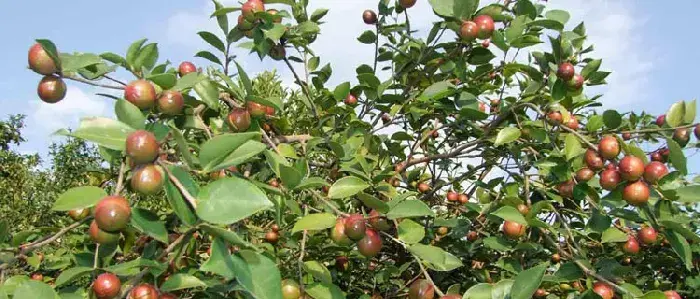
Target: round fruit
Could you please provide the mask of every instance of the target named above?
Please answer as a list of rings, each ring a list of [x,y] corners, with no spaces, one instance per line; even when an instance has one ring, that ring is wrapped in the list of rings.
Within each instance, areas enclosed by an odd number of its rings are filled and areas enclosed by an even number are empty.
[[[526,230],[525,226],[519,223],[511,221],[506,220],[503,225],[503,231],[506,236],[513,239],[516,239],[524,235]]]
[[[650,158],[652,161],[663,162],[663,158],[660,152],[658,151],[653,151],[655,152],[651,153]]]
[[[70,210],[68,213],[68,214],[73,220],[78,221],[85,219],[86,217],[90,215],[90,209],[89,208],[85,208],[81,209]]]
[[[168,115],[177,115],[181,114],[184,107],[184,100],[182,95],[180,92],[168,90],[163,92],[160,96],[157,101],[158,110],[162,113]]]
[[[490,39],[485,39],[487,40],[483,40],[481,44],[483,46],[481,47],[488,48],[490,45]]]
[[[469,200],[469,199],[467,195],[468,194],[459,194],[458,201],[462,204],[466,204]]]
[[[487,39],[491,37],[495,27],[494,21],[492,17],[488,15],[479,15],[474,18],[474,21],[477,25],[479,30],[478,37],[482,39]]]
[[[366,222],[363,216],[359,214],[350,214],[345,220],[345,234],[352,240],[357,241],[361,239],[365,236],[366,228]]]
[[[43,274],[39,273],[33,273],[30,278],[32,280],[39,281],[43,281]]]
[[[700,124],[699,124],[694,127],[694,134],[696,138],[696,139],[700,139]]]
[[[136,106],[140,109],[149,109],[153,107],[155,103],[156,99],[156,92],[154,86],[149,82],[145,80],[141,79],[130,82],[125,88],[124,93],[124,98]]]
[[[271,116],[275,115],[275,108],[274,108],[270,106],[266,106],[265,109],[266,107],[266,114],[267,116]]]
[[[121,282],[117,276],[111,273],[101,273],[95,280],[92,285],[92,289],[97,298],[102,299],[106,299],[113,298],[119,295],[121,286]]]
[[[268,8],[267,13],[272,16],[273,23],[278,23],[278,24],[282,22],[282,16],[279,15],[279,11],[276,9],[269,9]]]
[[[129,295],[129,299],[158,299],[158,292],[153,285],[147,284],[140,284],[132,289]]]
[[[562,123],[563,118],[562,114],[558,111],[551,111],[547,116],[548,123],[552,125],[558,125]]]
[[[449,231],[450,230],[446,227],[442,226],[443,227],[439,227],[436,231],[437,234],[441,236],[442,236],[446,235]]]
[[[479,102],[479,110],[480,112],[485,113],[486,111],[486,104],[482,102]]]
[[[572,115],[569,119],[565,124],[567,127],[573,130],[578,130],[579,128],[579,123],[576,117]]]
[[[250,101],[246,101],[246,107],[251,116],[256,117],[261,117],[265,115],[266,113],[266,109],[265,105]]]
[[[574,65],[569,62],[563,62],[558,66],[557,75],[561,80],[567,81],[571,80],[574,76],[575,74],[575,70]]]
[[[586,152],[584,157],[587,167],[594,171],[598,171],[604,168],[604,162],[602,158],[597,151],[594,150],[589,148]]]
[[[471,41],[475,40],[478,36],[479,30],[478,25],[474,22],[470,21],[466,21],[462,23],[460,30],[460,35],[463,40],[467,41]]]
[[[452,191],[448,191],[447,196],[446,194],[447,201],[451,202],[455,202],[459,200],[458,199],[459,195],[456,192]]]
[[[274,232],[279,232],[280,228],[277,224],[274,224],[270,226],[270,229]]]
[[[286,56],[286,51],[285,47],[281,44],[276,44],[270,49],[268,55],[269,53],[270,58],[277,61],[283,60]]]
[[[279,187],[279,183],[276,179],[272,179],[269,181],[269,185],[273,187],[277,188]]]
[[[579,74],[575,74],[571,80],[567,81],[567,85],[569,89],[575,91],[580,90],[583,86],[585,79]]]
[[[256,13],[265,11],[264,4],[262,0],[249,0],[243,4],[241,8],[242,14],[245,18],[246,20],[251,21],[255,21],[256,19],[255,15]]]
[[[386,113],[384,113],[381,115],[381,119],[384,124],[387,124],[391,122],[392,120],[390,115]]]
[[[44,49],[42,45],[38,43],[29,48],[28,55],[28,62],[30,69],[40,74],[45,75],[49,75],[57,72],[58,69],[54,61]]]
[[[645,167],[644,172],[644,179],[651,184],[655,184],[657,182],[667,174],[668,174],[668,169],[665,164],[657,161],[652,161]]]
[[[544,298],[548,295],[547,294],[546,290],[542,289],[537,289],[533,295],[533,297],[538,298]]]
[[[100,229],[107,232],[117,232],[123,230],[127,225],[130,219],[131,209],[128,202],[124,197],[118,196],[108,196],[99,201],[95,207],[94,211],[95,221]]]
[[[416,4],[417,0],[399,0],[399,4],[404,8],[410,8],[414,6]]]
[[[613,299],[614,295],[614,290],[607,284],[603,282],[596,282],[593,286],[593,292],[597,294],[604,299]]]
[[[595,174],[596,173],[592,170],[588,168],[584,167],[584,168],[579,169],[576,173],[575,177],[577,182],[586,182],[592,179]]]
[[[670,290],[668,290],[664,292],[664,296],[665,295],[667,299],[682,299],[682,298],[676,291]]]
[[[188,74],[190,73],[197,72],[197,68],[196,67],[193,63],[188,61],[184,61],[179,65],[178,70],[180,76],[183,77]]]
[[[136,165],[140,164],[151,163],[157,158],[159,150],[159,146],[155,136],[151,132],[143,130],[137,130],[127,136],[125,150],[126,148],[126,154]]]
[[[243,108],[233,108],[227,117],[227,124],[231,127],[232,131],[241,132],[247,131],[251,124],[251,119],[250,114],[248,110]]]
[[[362,17],[365,24],[372,25],[376,24],[377,22],[377,16],[375,12],[371,10],[365,10],[363,13]]]
[[[381,231],[385,231],[390,229],[391,225],[387,218],[383,216],[381,216],[379,212],[375,210],[371,210],[369,216],[370,216],[369,221],[370,225],[375,229]]]
[[[355,106],[357,103],[358,102],[357,98],[353,94],[349,93],[345,99],[344,102],[345,105],[351,106]]]
[[[655,122],[657,126],[661,127],[662,126],[665,124],[665,114],[663,114],[658,116]]]
[[[265,235],[265,240],[270,243],[274,244],[278,242],[279,238],[279,234],[276,232],[272,231],[268,231]]]
[[[41,100],[47,103],[56,103],[64,99],[67,91],[67,88],[65,83],[61,78],[50,75],[46,75],[48,76],[43,77],[39,84],[37,88],[37,94]]]
[[[296,281],[289,279],[284,279],[286,280],[282,280],[281,284],[282,294],[282,298],[287,299],[297,299],[301,297],[301,291],[299,285]]]
[[[638,233],[638,237],[644,244],[649,245],[655,244],[657,241],[658,234],[654,228],[652,227],[644,226],[646,227],[641,228],[639,232]]]
[[[527,205],[523,204],[519,204],[517,207],[518,212],[522,215],[524,216],[528,214],[530,212],[530,208]]]
[[[426,183],[420,182],[417,187],[418,191],[422,193],[426,193],[426,192],[430,191],[430,186]]]
[[[160,169],[156,165],[152,164],[147,164],[136,169],[132,175],[131,181],[131,185],[132,189],[142,194],[147,195],[152,195],[156,194],[161,191],[164,183],[162,174]]]
[[[475,231],[469,231],[466,236],[468,241],[473,242],[477,240],[478,238],[478,233]]]
[[[690,139],[690,137],[689,130],[685,128],[678,128],[674,130],[673,136],[673,140],[677,142],[681,147],[685,147],[688,143]]]
[[[435,292],[434,287],[431,283],[424,279],[418,279],[412,283],[409,289],[409,294],[408,299],[430,299],[434,298]]]
[[[553,253],[551,257],[551,261],[554,263],[558,263],[561,261],[561,257],[560,254],[556,253]]]
[[[120,237],[120,233],[111,233],[101,230],[97,225],[96,221],[93,220],[89,228],[88,233],[92,241],[98,244],[113,244],[117,243]]]
[[[434,140],[435,139],[439,137],[439,132],[436,130],[432,130],[431,132],[431,136]]]
[[[574,188],[576,184],[573,180],[568,180],[568,181],[560,183],[557,188],[560,195],[565,198],[573,198],[573,194]]]
[[[627,141],[631,139],[632,137],[631,133],[627,132],[623,133],[622,136],[623,140]]]
[[[613,163],[615,162],[611,162],[606,165],[605,164],[605,169],[608,170],[618,170],[617,164]]]
[[[600,142],[598,146],[598,151],[601,157],[605,159],[611,160],[615,158],[619,155],[620,151],[620,145],[618,141],[615,137],[609,135],[603,137]]]
[[[614,190],[621,181],[622,179],[618,171],[613,169],[606,169],[600,173],[600,186],[605,190]]]
[[[349,239],[345,233],[345,218],[338,218],[335,225],[331,230],[330,234],[331,238],[336,244],[346,246],[352,244],[352,240]]]
[[[336,268],[340,271],[344,271],[348,270],[349,266],[349,259],[345,256],[337,256],[335,260],[335,264]]]
[[[650,194],[650,190],[646,183],[640,180],[636,182],[630,183],[624,187],[622,195],[623,200],[632,205],[639,206],[644,204],[648,202]]]
[[[639,158],[635,156],[626,156],[621,159],[618,165],[619,172],[621,177],[625,180],[630,181],[635,181],[642,177],[645,171],[644,162]]]
[[[364,235],[364,237],[357,242],[358,251],[364,256],[370,258],[376,256],[382,248],[382,241],[379,235],[375,230],[371,229],[367,229]]]
[[[640,249],[640,246],[638,242],[633,236],[629,236],[627,242],[624,243],[622,247],[623,252],[633,255],[639,253]]]
[[[237,21],[238,29],[242,31],[249,31],[254,28],[255,24],[245,19],[242,14],[240,16],[239,14]]]

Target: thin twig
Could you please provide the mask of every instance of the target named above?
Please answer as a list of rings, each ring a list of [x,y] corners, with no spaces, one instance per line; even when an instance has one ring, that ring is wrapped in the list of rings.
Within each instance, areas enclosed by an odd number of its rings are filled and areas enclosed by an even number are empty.
[[[94,86],[99,87],[118,90],[122,90],[126,89],[122,86],[119,86],[107,85],[90,81],[82,78],[64,74],[60,77],[67,79],[75,81]]]
[[[115,196],[120,194],[123,188],[124,175],[126,166],[126,162],[122,161],[119,172],[117,181],[117,185],[113,193]]]
[[[197,201],[189,192],[179,180],[173,174],[168,168],[167,166],[160,162],[157,163],[164,169],[167,174],[169,179],[178,189],[185,199],[189,202],[192,207],[196,209],[197,205]]]

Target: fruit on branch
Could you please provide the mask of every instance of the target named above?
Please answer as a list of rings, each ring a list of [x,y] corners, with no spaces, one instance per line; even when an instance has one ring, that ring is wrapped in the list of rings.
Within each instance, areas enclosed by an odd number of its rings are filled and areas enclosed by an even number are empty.
[[[381,118],[381,119],[383,123],[383,124],[387,124],[391,122],[392,121],[391,116],[387,113],[382,113]]]
[[[574,188],[576,184],[573,180],[569,180],[564,182],[563,182],[558,185],[557,189],[560,195],[565,198],[573,198],[573,194]]]
[[[196,67],[193,63],[188,61],[184,61],[179,65],[178,70],[180,76],[183,77],[188,74],[190,73],[197,72],[197,68]]]
[[[663,115],[660,115],[656,118],[655,122],[657,126],[662,127],[665,123],[665,119],[666,115],[665,114],[661,114]]]
[[[623,244],[622,249],[625,253],[633,255],[639,253],[640,250],[640,246],[636,238],[632,236],[628,236],[628,240]]]
[[[600,174],[600,179],[599,183],[602,188],[609,191],[614,190],[617,186],[622,180],[622,179],[618,171],[614,169],[604,169]]]
[[[622,179],[629,181],[635,181],[641,178],[645,171],[644,162],[639,158],[635,156],[626,156],[621,159],[618,165],[619,172]]]
[[[142,164],[151,163],[157,158],[159,150],[159,146],[154,134],[148,131],[142,130],[137,130],[127,136],[125,148],[126,155],[137,165]]]
[[[80,209],[70,210],[68,213],[68,214],[73,220],[78,221],[82,220],[89,216],[90,214],[90,209],[88,208],[82,208]]]
[[[366,229],[364,237],[357,242],[358,251],[364,256],[370,258],[376,256],[380,251],[382,247],[382,241],[377,231],[370,229]]]
[[[608,135],[602,138],[598,146],[598,151],[601,157],[608,160],[612,160],[618,156],[620,152],[620,145],[617,139],[614,136]]]
[[[690,139],[690,134],[688,129],[684,128],[679,128],[675,129],[672,137],[674,141],[676,141],[681,147],[685,147],[688,143]]]
[[[463,22],[460,28],[460,35],[463,40],[468,41],[474,41],[478,36],[479,30],[478,26],[475,22],[471,21],[467,21]]]
[[[578,130],[579,128],[579,123],[577,118],[573,115],[571,115],[569,119],[566,123],[565,125],[569,128],[573,130]]]
[[[119,295],[121,286],[121,282],[117,276],[111,273],[102,273],[93,281],[92,289],[95,295],[99,299],[109,299],[114,298]]]
[[[275,23],[280,24],[282,21],[282,17],[283,16],[279,15],[279,11],[276,9],[269,9],[268,8],[267,13],[272,16],[272,20],[274,24]]]
[[[481,47],[488,48],[490,45],[490,39],[487,39],[483,40],[481,44],[483,46]]]
[[[650,194],[649,188],[645,182],[640,180],[635,182],[627,184],[624,188],[622,195],[623,200],[632,205],[639,206],[644,204],[648,202]]]
[[[552,254],[550,258],[553,263],[559,263],[561,261],[561,257],[559,253],[556,253]]]
[[[548,294],[546,290],[540,288],[538,289],[537,289],[533,295],[534,298],[545,298]]]
[[[344,231],[348,238],[354,241],[357,241],[361,239],[365,236],[366,228],[366,222],[363,216],[359,214],[352,214],[345,218],[345,224],[344,222],[345,227]]]
[[[648,183],[652,184],[656,183],[668,173],[668,169],[665,164],[657,161],[652,161],[645,167],[644,172],[644,178]]]
[[[414,6],[416,4],[417,0],[399,0],[399,4],[404,8],[410,8]]]
[[[112,233],[101,230],[97,225],[96,221],[93,220],[89,228],[88,233],[92,241],[98,244],[113,244],[117,243],[120,237],[120,233]]]
[[[638,235],[639,240],[643,243],[647,245],[651,245],[656,243],[657,241],[658,234],[654,228],[648,226],[644,226],[639,230]]]
[[[132,175],[131,182],[130,180],[132,189],[141,194],[146,195],[152,195],[156,194],[161,191],[164,183],[162,171],[159,167],[153,164],[147,164],[137,168]]]
[[[618,170],[617,163],[616,165],[613,161],[609,162],[606,166],[605,164],[605,169],[610,170]]]
[[[682,298],[676,291],[670,290],[668,290],[664,292],[666,299],[682,299]]]
[[[700,139],[700,124],[697,124],[694,128],[694,130],[693,131],[696,138],[696,139]]]
[[[419,279],[414,281],[411,285],[409,289],[409,293],[408,298],[411,299],[430,299],[434,298],[435,294],[435,290],[433,285],[429,281],[425,279]]]
[[[569,81],[570,80],[574,77],[575,73],[575,69],[573,64],[569,62],[563,62],[558,66],[557,73],[557,77],[565,81]]]
[[[275,112],[275,108],[270,106],[266,106],[265,109],[266,107],[266,115],[269,116],[274,116],[276,111]]]
[[[419,191],[421,193],[426,193],[430,191],[431,187],[427,183],[423,182],[422,182],[417,185],[418,192]]]
[[[547,120],[550,125],[558,125],[562,123],[563,118],[562,114],[558,111],[552,111],[547,114]]]
[[[469,231],[466,236],[468,241],[473,242],[477,240],[478,238],[478,233],[475,231]]]
[[[631,139],[631,133],[627,132],[623,133],[622,136],[623,140],[627,141]]]
[[[391,229],[391,224],[386,217],[382,216],[381,216],[379,212],[375,210],[371,210],[369,216],[369,222],[372,227],[377,230],[382,231],[386,231],[390,229]]]
[[[375,12],[371,10],[367,9],[369,10],[365,10],[362,15],[362,18],[365,24],[372,25],[376,24],[377,22],[377,16]]]
[[[356,96],[351,93],[350,92],[344,100],[344,104],[350,106],[354,106],[356,105],[358,101]]]
[[[133,288],[129,294],[129,299],[158,299],[158,292],[153,285],[149,284],[141,284]]]
[[[251,116],[256,117],[261,117],[265,115],[266,113],[266,106],[262,104],[250,101],[246,101],[246,107]]]
[[[592,170],[586,167],[579,169],[576,173],[575,177],[577,182],[586,182],[592,179],[595,174],[596,173]]]
[[[156,99],[156,94],[155,87],[148,81],[141,79],[130,82],[125,88],[124,91],[124,98],[136,106],[140,109],[149,109],[153,107],[155,103]]]
[[[603,299],[613,299],[614,295],[614,291],[611,286],[603,282],[595,282],[592,288],[594,293],[598,294]]]
[[[44,49],[42,45],[37,43],[30,47],[28,54],[28,62],[30,69],[37,73],[44,75],[49,75],[57,72],[58,68],[54,61],[50,56]]]
[[[478,108],[480,112],[485,113],[486,113],[486,104],[482,102],[479,102],[479,106]]]
[[[265,235],[265,239],[268,243],[272,243],[273,244],[277,243],[279,239],[279,235],[277,232],[273,231],[268,231]]]
[[[297,299],[301,297],[301,292],[299,284],[295,281],[290,279],[284,279],[286,280],[282,280],[281,284],[282,294],[282,298],[287,299]]]
[[[443,236],[447,234],[449,231],[450,230],[446,227],[442,226],[443,227],[439,227],[436,231],[436,232],[439,236]]]
[[[275,180],[274,178],[270,180],[269,183],[270,186],[277,188],[279,187],[279,183],[276,178]]]
[[[458,193],[457,193],[454,191],[450,190],[449,192],[448,190],[446,197],[447,201],[452,202],[457,202],[459,197]]]
[[[337,256],[335,260],[335,265],[339,272],[340,271],[344,271],[348,270],[349,266],[349,259],[345,256]]]
[[[486,39],[491,38],[492,34],[495,29],[495,25],[494,21],[492,17],[488,15],[478,15],[473,20],[477,25],[479,30],[478,37],[482,39]]]
[[[526,231],[526,227],[523,225],[519,223],[511,221],[506,220],[503,225],[503,231],[506,236],[512,239],[516,239],[524,235]]]
[[[652,161],[663,162],[663,158],[660,152],[658,151],[659,150],[655,151],[650,154],[650,158]]]
[[[177,115],[181,114],[184,107],[184,100],[182,95],[180,92],[169,90],[162,92],[157,101],[157,106],[159,111],[164,114],[169,115]]]
[[[286,50],[283,44],[276,44],[269,50],[268,54],[272,59],[278,61],[283,60],[286,56]]]
[[[467,195],[468,194],[459,194],[458,201],[462,204],[466,204],[469,200],[469,199]]]
[[[31,280],[39,281],[43,281],[44,276],[42,275],[44,274],[38,273],[33,273],[30,277]]]
[[[270,226],[271,231],[275,232],[279,232],[280,228],[277,224],[274,224]]]
[[[52,75],[48,75],[43,77],[38,85],[37,89],[37,93],[40,99],[45,102],[51,104],[56,103],[64,99],[67,91],[66,83],[60,78]]]
[[[584,157],[585,162],[588,167],[589,168],[594,171],[598,171],[604,168],[604,162],[602,158],[597,151],[594,150],[589,148],[590,149],[587,149],[585,154]]]
[[[255,26],[255,24],[245,19],[243,15],[242,14],[238,16],[237,23],[238,28],[240,31],[244,31],[244,32],[252,30]]]
[[[353,243],[352,242],[345,233],[345,218],[337,218],[335,226],[331,229],[330,236],[331,238],[336,244],[346,246],[347,246]]]
[[[131,214],[131,209],[128,202],[124,197],[118,196],[107,196],[99,201],[95,207],[94,211],[95,221],[100,229],[107,232],[117,232],[123,230],[129,222]]]
[[[227,123],[233,131],[238,132],[242,132],[247,131],[251,124],[251,119],[250,114],[248,110],[244,108],[234,107],[230,112],[227,117]]]
[[[248,0],[243,4],[241,8],[242,14],[246,20],[251,21],[251,22],[256,20],[257,19],[255,15],[257,13],[265,11],[265,9],[264,4],[262,0]]]
[[[217,180],[226,177],[226,173],[225,170],[220,170],[218,171],[214,171],[209,174],[209,178],[212,180]]]
[[[431,132],[431,136],[433,139],[437,139],[439,136],[439,132],[436,130],[432,130]]]
[[[583,87],[585,79],[579,74],[575,74],[571,80],[567,81],[567,86],[570,90],[574,91],[578,91],[579,90]]]
[[[518,212],[522,215],[524,216],[528,214],[530,212],[530,208],[527,205],[523,204],[519,204],[517,207]]]

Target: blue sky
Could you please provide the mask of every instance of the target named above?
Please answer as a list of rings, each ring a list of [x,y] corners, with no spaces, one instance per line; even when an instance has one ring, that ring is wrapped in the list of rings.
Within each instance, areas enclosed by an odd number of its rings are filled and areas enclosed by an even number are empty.
[[[28,114],[26,136],[30,141],[20,147],[20,151],[45,153],[46,145],[61,137],[50,137],[51,132],[64,127],[76,127],[79,117],[97,115],[111,116],[113,101],[93,95],[96,89],[70,81],[67,99],[55,105],[42,104],[36,96],[36,85],[41,78],[26,68],[26,53],[35,38],[49,38],[56,43],[60,51],[69,52],[77,51],[98,53],[109,51],[123,54],[130,43],[144,37],[159,43],[161,60],[169,59],[177,63],[183,60],[191,60],[200,66],[207,62],[191,56],[199,50],[207,47],[195,33],[201,29],[216,30],[216,23],[207,17],[213,5],[208,1],[147,0],[97,1],[78,0],[74,1],[4,1],[0,6],[0,39],[4,41],[0,63],[6,71],[0,76],[0,116],[17,113]],[[582,19],[586,20],[590,41],[596,45],[597,56],[604,58],[602,69],[613,70],[608,86],[588,92],[606,92],[602,100],[605,106],[622,110],[647,111],[654,114],[663,113],[674,101],[691,99],[700,95],[695,72],[700,68],[697,50],[700,46],[695,19],[700,3],[692,0],[674,0],[672,6],[665,1],[605,0],[549,0],[551,8],[562,8],[572,12],[572,21],[566,25],[570,28]],[[322,63],[330,61],[334,69],[333,83],[354,79],[354,67],[362,62],[370,61],[373,49],[356,41],[355,37],[368,28],[359,20],[362,10],[376,6],[376,0],[312,0],[312,6],[331,8],[315,48],[322,58]],[[426,29],[434,18],[430,12],[427,0],[420,0],[410,12],[414,27]],[[267,60],[262,62],[239,49],[239,60],[252,73],[265,69],[282,68],[281,64]],[[288,71],[281,71],[283,78],[290,84]],[[119,79],[130,80],[125,74],[118,74]],[[222,1],[232,6],[236,1]]]

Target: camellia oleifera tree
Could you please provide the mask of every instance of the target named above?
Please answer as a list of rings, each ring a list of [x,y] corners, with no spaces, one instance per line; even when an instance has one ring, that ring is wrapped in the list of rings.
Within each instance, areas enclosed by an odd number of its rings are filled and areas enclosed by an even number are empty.
[[[411,30],[410,11],[417,0],[379,1],[377,8],[357,15],[369,27],[358,39],[357,51],[375,51],[374,60],[357,67],[357,76],[328,87],[333,65],[315,54],[312,46],[327,10],[308,11],[306,0],[248,1],[241,6],[225,7],[216,2],[212,17],[223,31],[198,33],[217,52],[201,51],[195,55],[213,62],[204,68],[185,61],[176,68],[159,61],[157,45],[141,39],[130,46],[125,54],[63,54],[49,40],[39,40],[29,51],[29,67],[44,76],[37,90],[41,99],[60,106],[67,80],[113,89],[116,119],[86,118],[75,130],[57,132],[94,142],[116,171],[102,187],[83,186],[67,190],[55,201],[54,210],[70,212],[76,222],[42,238],[26,241],[20,232],[3,249],[1,298],[85,298],[395,298],[699,298],[700,278],[695,262],[698,257],[697,185],[689,175],[684,149],[693,133],[698,138],[694,102],[675,102],[664,116],[599,109],[598,97],[585,92],[586,86],[605,84],[606,72],[586,38],[585,24],[568,25],[569,13],[526,0],[480,5],[478,0],[429,0],[439,19],[424,39]],[[275,75],[252,80],[231,53],[240,46],[263,59],[275,59],[295,76],[296,90],[270,87]],[[71,243],[62,253],[73,258],[39,267],[30,280],[28,262],[47,247]],[[111,73],[120,69],[134,76],[128,83],[117,80]]]

